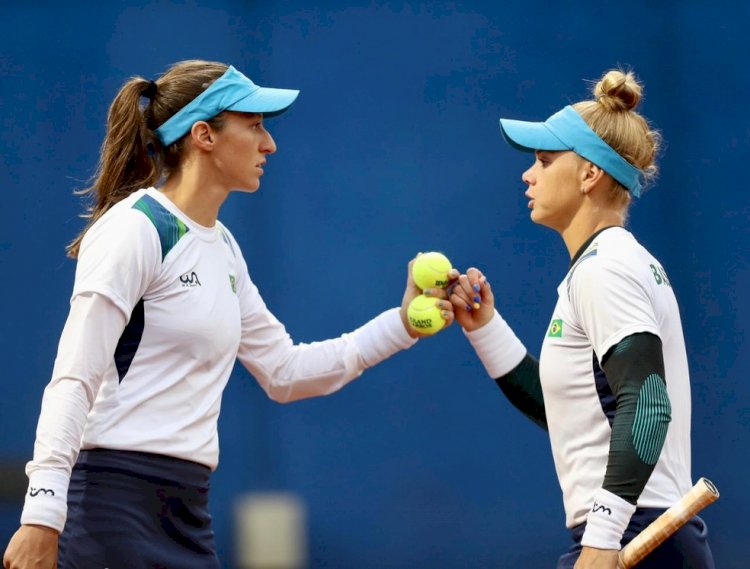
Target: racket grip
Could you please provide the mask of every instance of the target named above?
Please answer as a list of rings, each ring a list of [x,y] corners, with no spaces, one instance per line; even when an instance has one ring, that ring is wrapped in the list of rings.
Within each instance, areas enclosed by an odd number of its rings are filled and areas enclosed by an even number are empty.
[[[631,569],[647,555],[685,524],[701,510],[719,498],[719,493],[715,485],[706,478],[700,478],[689,492],[684,495],[678,502],[668,509],[649,525],[620,551],[618,569]]]

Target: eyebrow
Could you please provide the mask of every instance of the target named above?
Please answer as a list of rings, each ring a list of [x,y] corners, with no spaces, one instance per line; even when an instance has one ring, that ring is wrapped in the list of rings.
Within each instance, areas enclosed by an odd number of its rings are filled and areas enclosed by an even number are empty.
[[[544,155],[550,158],[553,158],[558,155],[563,151],[538,150],[535,150],[535,157],[539,157],[540,155]]]

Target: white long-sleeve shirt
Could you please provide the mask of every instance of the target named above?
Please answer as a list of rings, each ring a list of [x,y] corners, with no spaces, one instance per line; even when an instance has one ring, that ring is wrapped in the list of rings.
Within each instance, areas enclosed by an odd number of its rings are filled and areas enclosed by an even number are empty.
[[[70,313],[61,337],[52,378],[44,393],[33,459],[27,466],[29,486],[21,522],[64,528],[68,480],[80,449],[100,448],[141,451],[177,457],[216,468],[219,456],[217,425],[222,395],[236,359],[240,360],[274,401],[285,402],[332,393],[359,376],[364,370],[416,342],[406,332],[396,309],[390,309],[350,334],[321,342],[295,345],[282,324],[270,313],[250,277],[240,250],[232,235],[219,221],[212,229],[196,225],[154,187],[136,192],[113,207],[87,231],[79,255]]]
[[[671,408],[671,419],[666,438],[653,471],[637,503],[639,507],[668,508],[691,488],[690,416],[691,408],[689,372],[679,310],[673,290],[660,263],[623,227],[611,227],[599,233],[577,259],[558,288],[558,298],[542,348],[540,359],[540,374],[553,457],[563,493],[567,527],[573,527],[585,521],[593,503],[595,494],[602,486],[608,462],[612,430],[607,411],[614,412],[614,402],[606,405],[608,386],[600,365],[605,353],[631,334],[646,332],[661,338],[666,385]]]

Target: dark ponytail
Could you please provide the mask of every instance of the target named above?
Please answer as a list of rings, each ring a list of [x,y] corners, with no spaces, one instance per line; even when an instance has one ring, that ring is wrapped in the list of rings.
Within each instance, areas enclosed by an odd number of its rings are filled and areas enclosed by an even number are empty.
[[[98,168],[91,186],[77,192],[81,195],[90,196],[93,202],[84,215],[89,220],[82,231],[66,248],[68,255],[73,258],[77,258],[83,236],[90,227],[115,204],[139,189],[156,185],[161,178],[180,166],[185,137],[166,148],[162,146],[154,132],[160,125],[197,96],[226,71],[227,65],[220,63],[192,60],[174,64],[158,81],[150,81],[141,77],[135,77],[126,82],[116,96],[109,109],[106,135],[102,145]],[[209,122],[220,126],[218,117]]]
[[[133,78],[124,85],[114,100],[109,110],[106,136],[102,145],[99,164],[93,185],[77,193],[94,196],[94,202],[87,211],[88,223],[75,240],[68,245],[67,252],[73,259],[77,257],[83,235],[110,207],[138,189],[155,184],[159,177],[159,168],[153,152],[149,153],[149,146],[153,144],[153,134],[146,127],[140,100],[143,92],[151,84],[148,80],[141,78]]]

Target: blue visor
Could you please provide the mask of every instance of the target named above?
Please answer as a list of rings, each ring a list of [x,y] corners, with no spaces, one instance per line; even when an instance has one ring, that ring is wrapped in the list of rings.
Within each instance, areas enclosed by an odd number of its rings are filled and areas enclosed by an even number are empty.
[[[280,89],[260,87],[230,65],[226,72],[200,94],[161,125],[155,132],[164,146],[169,146],[189,132],[195,122],[210,119],[225,111],[233,111],[251,113],[261,113],[266,117],[278,115],[288,109],[298,96],[299,90]]]
[[[595,133],[578,113],[569,105],[542,122],[532,122],[504,119],[500,119],[501,131],[507,142],[516,149],[531,152],[536,150],[545,151],[559,151],[570,150],[600,167],[618,182],[627,188],[634,197],[639,197],[642,191],[643,173],[620,155]]]

